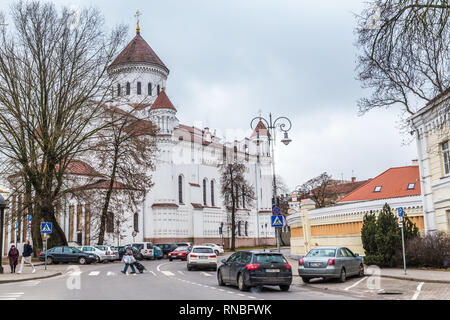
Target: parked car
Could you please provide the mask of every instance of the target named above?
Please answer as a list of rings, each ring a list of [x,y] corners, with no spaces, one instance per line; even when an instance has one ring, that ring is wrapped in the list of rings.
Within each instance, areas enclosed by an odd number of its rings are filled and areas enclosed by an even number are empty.
[[[213,269],[215,272],[217,269],[217,256],[214,252],[212,248],[207,246],[193,246],[192,250],[187,256],[187,270],[189,271],[195,268],[206,268]]]
[[[96,255],[92,253],[86,253],[74,247],[58,246],[47,250],[47,264],[57,264],[61,262],[73,262],[81,264],[89,264],[96,261]],[[45,252],[41,252],[39,257],[40,261],[45,261],[46,256]]]
[[[120,261],[121,259],[119,255],[119,254],[118,250],[119,251],[118,247],[114,246],[112,246],[110,247],[112,251],[111,256],[112,254],[112,259],[110,260],[115,261]]]
[[[193,245],[193,243],[189,242],[181,242],[177,243],[174,243],[179,247],[183,246],[192,247]]]
[[[292,269],[290,265],[281,253],[261,251],[241,251],[235,253],[228,258],[221,261],[223,263],[217,270],[218,283],[221,287],[227,284],[237,285],[241,291],[247,291],[250,287],[268,285],[279,286],[282,291],[288,291],[292,282]]]
[[[346,247],[317,247],[309,251],[307,255],[299,259],[298,274],[306,284],[313,278],[338,278],[341,282],[345,282],[348,276],[356,275],[363,276],[364,272],[363,258],[358,255],[357,253],[355,254]]]
[[[126,248],[129,247],[132,249],[134,258],[137,260],[142,260],[141,255],[138,249],[134,247],[127,245],[129,246],[119,246],[118,249],[119,255],[119,259],[122,260]]]
[[[203,246],[207,246],[212,248],[217,256],[218,255],[225,253],[224,252],[223,246],[218,245],[216,244],[210,243],[207,243],[203,244]]]
[[[106,256],[108,257],[108,261],[112,261],[114,257],[113,256],[113,251],[110,246],[104,245],[95,245],[95,247],[105,252]]]
[[[145,259],[154,259],[153,244],[150,242],[142,242],[138,243],[133,243],[126,246],[132,246],[138,249],[139,251],[139,258],[140,260]]]
[[[163,258],[164,256],[163,250],[158,246],[156,245],[153,246],[154,254],[154,258],[159,260]]]
[[[171,262],[174,259],[180,259],[184,261],[188,260],[187,259],[187,256],[191,250],[191,248],[187,246],[182,246],[178,247],[173,251],[168,254],[168,257]]]
[[[161,248],[163,252],[163,257],[165,258],[169,256],[167,255],[178,247],[176,244],[169,244],[165,243],[167,244],[157,244],[155,245]]]
[[[96,257],[96,262],[98,263],[103,262],[101,263],[110,261],[110,256],[106,254],[108,253],[106,251],[102,250],[101,249],[94,246],[79,246],[76,248],[80,250],[83,252],[90,254],[94,254]]]

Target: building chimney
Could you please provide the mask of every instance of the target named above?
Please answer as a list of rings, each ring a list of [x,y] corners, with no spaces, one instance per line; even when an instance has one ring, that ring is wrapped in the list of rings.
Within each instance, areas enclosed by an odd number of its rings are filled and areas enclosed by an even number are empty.
[[[352,183],[356,182],[356,177],[351,177],[351,181]]]

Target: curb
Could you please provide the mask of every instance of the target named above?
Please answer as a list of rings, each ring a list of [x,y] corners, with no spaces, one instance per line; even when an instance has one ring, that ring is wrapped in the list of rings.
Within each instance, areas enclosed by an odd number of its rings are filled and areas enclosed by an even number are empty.
[[[450,280],[443,280],[427,279],[417,278],[405,276],[401,276],[385,275],[381,274],[379,275],[380,277],[389,278],[403,280],[411,281],[415,281],[431,283],[437,283],[450,284]]]
[[[20,282],[34,280],[49,278],[54,277],[61,275],[62,275],[62,272],[58,272],[50,275],[37,277],[32,278],[20,279],[0,280],[0,284],[16,282]]]

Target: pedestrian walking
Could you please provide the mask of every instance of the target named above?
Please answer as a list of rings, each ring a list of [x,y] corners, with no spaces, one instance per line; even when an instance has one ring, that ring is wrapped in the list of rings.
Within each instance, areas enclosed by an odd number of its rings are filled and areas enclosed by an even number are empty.
[[[13,243],[8,253],[8,256],[11,269],[11,273],[15,273],[16,267],[18,263],[19,253],[19,252],[15,245]]]
[[[127,247],[125,250],[125,253],[122,259],[122,263],[123,261],[125,265],[124,270],[120,271],[125,274],[126,274],[128,267],[131,267],[132,272],[131,273],[131,274],[135,274],[136,272],[134,266],[134,262],[135,264],[136,260],[133,255],[133,252],[131,248]]]
[[[33,252],[33,250],[29,240],[26,240],[23,250],[21,263],[20,268],[18,272],[20,274],[22,271],[24,263],[25,262],[31,265],[33,269],[32,272],[33,273],[37,272],[31,260],[31,256]]]

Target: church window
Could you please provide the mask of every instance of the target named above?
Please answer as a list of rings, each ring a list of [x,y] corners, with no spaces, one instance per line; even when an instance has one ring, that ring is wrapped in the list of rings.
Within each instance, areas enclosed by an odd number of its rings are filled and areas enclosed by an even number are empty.
[[[203,205],[206,206],[207,204],[207,183],[206,179],[203,179]]]
[[[245,224],[245,236],[248,236],[248,221],[246,221]]]
[[[127,82],[126,87],[126,95],[130,95],[131,87],[130,88],[130,84],[131,83]]]
[[[212,179],[211,184],[211,206],[213,207],[215,206],[215,202],[214,187],[214,182]]]
[[[141,82],[137,82],[137,94],[140,95],[141,95]]]
[[[151,97],[152,93],[152,83],[148,83],[148,95],[150,95]]]
[[[114,213],[110,212],[107,215],[106,227],[106,231],[109,233],[113,233],[114,231]]]
[[[245,200],[245,187],[242,187],[242,207],[244,208],[246,207]]]
[[[444,174],[446,175],[450,174],[450,156],[449,141],[447,141],[441,144],[441,145],[443,168],[444,166]]]
[[[138,221],[139,223],[138,217],[138,213],[136,213],[134,214],[133,223],[134,227],[134,231],[138,232],[139,230]]]
[[[121,96],[121,86],[119,83],[117,86],[117,95],[120,96]]]
[[[160,92],[160,85],[157,85],[157,93],[159,96]]]
[[[183,204],[183,179],[182,175],[179,175],[178,178],[178,191],[179,203],[182,204]]]
[[[238,224],[238,236],[241,236],[241,221],[239,221]]]

